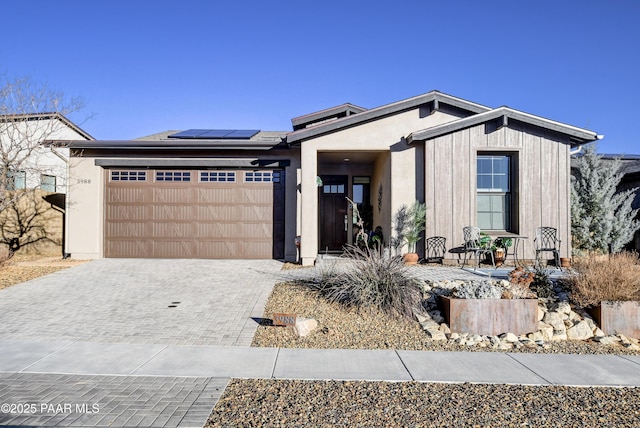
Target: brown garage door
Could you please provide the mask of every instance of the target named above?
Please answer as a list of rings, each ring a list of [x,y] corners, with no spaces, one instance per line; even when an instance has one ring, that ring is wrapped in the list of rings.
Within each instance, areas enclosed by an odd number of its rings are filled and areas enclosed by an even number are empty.
[[[106,171],[105,257],[181,258],[284,258],[284,171],[278,170],[245,171],[179,170],[111,170]]]

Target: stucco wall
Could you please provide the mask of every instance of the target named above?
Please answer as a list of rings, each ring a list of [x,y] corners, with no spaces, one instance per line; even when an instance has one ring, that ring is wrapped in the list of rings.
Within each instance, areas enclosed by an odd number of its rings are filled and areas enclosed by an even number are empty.
[[[342,151],[387,152],[389,157],[380,157],[376,164],[376,169],[384,164],[386,172],[380,171],[372,178],[372,192],[377,192],[379,183],[383,182],[384,214],[380,212],[374,221],[379,220],[385,231],[385,238],[389,239],[391,215],[403,204],[410,205],[416,200],[416,152],[422,150],[414,146],[407,146],[402,139],[411,132],[451,121],[459,117],[437,111],[429,116],[421,116],[419,108],[414,108],[394,115],[301,142],[301,162],[302,166],[301,177],[301,208],[303,214],[301,220],[301,232],[303,239],[301,250],[302,262],[306,265],[312,265],[318,253],[318,196],[314,181],[318,173],[318,152]],[[376,207],[377,196],[371,200]]]
[[[69,182],[67,191],[66,230],[66,252],[71,254],[73,259],[92,259],[102,257],[103,251],[104,176],[103,169],[95,165],[95,158],[89,157],[71,157],[70,162]]]

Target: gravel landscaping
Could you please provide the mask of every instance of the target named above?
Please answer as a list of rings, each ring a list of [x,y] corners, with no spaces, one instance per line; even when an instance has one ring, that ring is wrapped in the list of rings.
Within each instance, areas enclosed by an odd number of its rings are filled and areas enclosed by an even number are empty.
[[[231,380],[207,422],[207,427],[287,426],[471,426],[476,427],[519,426],[601,426],[636,427],[640,416],[640,388],[627,388],[454,384],[322,381],[248,380]],[[310,348],[389,349],[439,351],[506,352],[489,346],[486,341],[462,343],[452,340],[431,340],[418,322],[400,318],[393,319],[376,310],[360,310],[329,303],[306,287],[289,283],[280,283],[275,286],[266,306],[262,322],[255,335],[252,346]],[[640,355],[636,347],[624,347],[620,343],[606,344],[590,340],[580,341],[563,340],[545,342],[544,346],[522,346],[510,348],[508,352],[581,354],[617,354]],[[274,312],[293,313],[318,320],[318,328],[306,337],[298,337],[292,327],[275,327],[270,324]]]
[[[208,427],[325,427],[340,426],[373,427],[593,427],[601,426],[638,427],[640,388],[575,388],[555,386],[542,386],[447,384],[368,382],[261,380],[232,380],[206,423]]]

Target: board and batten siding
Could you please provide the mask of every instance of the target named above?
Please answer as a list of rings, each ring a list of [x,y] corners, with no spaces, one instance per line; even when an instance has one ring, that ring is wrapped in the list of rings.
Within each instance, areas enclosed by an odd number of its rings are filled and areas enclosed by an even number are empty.
[[[521,258],[531,259],[535,257],[533,240],[535,235],[535,228],[542,226],[557,227],[561,241],[561,257],[567,257],[571,250],[570,229],[570,170],[569,157],[570,145],[568,140],[557,134],[516,124],[512,124],[489,133],[485,133],[485,125],[481,124],[425,141],[425,201],[427,205],[427,219],[425,236],[443,236],[447,238],[447,248],[451,249],[463,245],[462,227],[476,224],[476,161],[478,152],[512,153],[516,160],[512,173],[515,177],[512,193],[517,203],[514,225],[515,232],[528,237],[521,246]],[[449,253],[446,258],[456,259],[458,255]]]

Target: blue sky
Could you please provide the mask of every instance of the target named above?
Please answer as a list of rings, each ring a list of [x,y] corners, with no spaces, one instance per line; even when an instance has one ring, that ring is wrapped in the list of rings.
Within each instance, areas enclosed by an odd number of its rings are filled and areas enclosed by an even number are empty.
[[[605,134],[598,151],[610,153],[640,154],[636,126],[640,86],[640,1],[488,1],[297,1],[113,0],[105,1],[37,0],[29,2],[3,1],[2,43],[0,47],[0,72],[12,77],[27,76],[84,101],[85,109],[71,118],[97,139],[130,139],[170,129],[219,128],[291,130],[291,118],[347,102],[371,108],[435,90],[492,107],[503,105]]]

